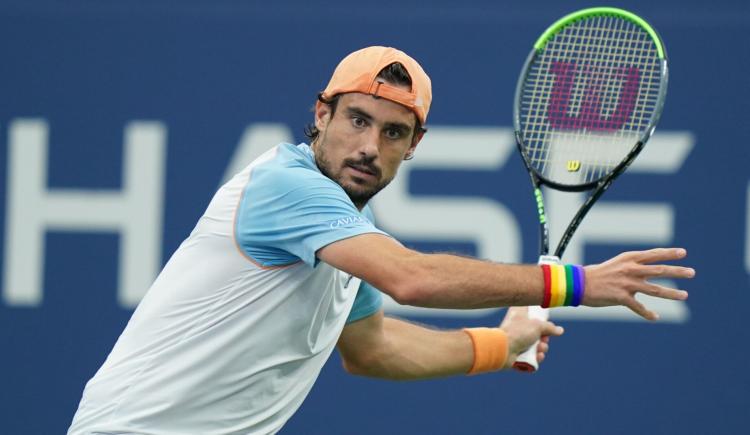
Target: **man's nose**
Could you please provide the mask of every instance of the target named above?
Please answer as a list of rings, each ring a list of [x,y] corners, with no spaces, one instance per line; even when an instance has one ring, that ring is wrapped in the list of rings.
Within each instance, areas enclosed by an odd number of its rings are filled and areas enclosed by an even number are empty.
[[[371,129],[365,136],[363,141],[360,145],[359,152],[364,156],[362,157],[371,158],[376,157],[378,154],[379,146],[381,138],[379,132],[375,129]]]

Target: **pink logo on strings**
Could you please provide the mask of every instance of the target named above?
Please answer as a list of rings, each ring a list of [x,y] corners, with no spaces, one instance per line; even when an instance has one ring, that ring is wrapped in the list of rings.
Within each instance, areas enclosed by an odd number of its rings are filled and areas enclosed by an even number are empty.
[[[600,89],[607,77],[586,65],[583,66],[581,73],[588,77],[578,115],[572,116],[567,113],[569,105],[575,77],[578,68],[574,62],[568,62],[552,61],[551,70],[555,77],[547,113],[548,120],[552,128],[563,130],[577,130],[582,129],[611,132],[621,129],[629,120],[634,110],[640,83],[640,74],[637,67],[619,68],[616,73],[614,78],[624,81],[616,108],[608,118],[603,117],[602,112],[601,93]]]

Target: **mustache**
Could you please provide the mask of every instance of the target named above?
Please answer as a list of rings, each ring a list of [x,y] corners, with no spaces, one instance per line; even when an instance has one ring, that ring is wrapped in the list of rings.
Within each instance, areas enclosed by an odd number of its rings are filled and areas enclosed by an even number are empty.
[[[378,177],[382,176],[381,175],[381,169],[375,165],[372,159],[362,158],[364,159],[345,159],[343,163],[346,166],[350,166],[355,168],[361,171],[369,173]]]

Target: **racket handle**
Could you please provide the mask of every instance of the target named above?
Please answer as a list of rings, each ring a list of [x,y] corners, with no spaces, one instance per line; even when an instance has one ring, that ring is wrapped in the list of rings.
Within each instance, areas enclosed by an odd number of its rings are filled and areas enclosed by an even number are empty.
[[[537,356],[537,347],[539,343],[538,339],[532,346],[518,356],[513,365],[514,369],[525,372],[533,372],[537,371],[539,367],[536,356]],[[528,315],[530,319],[536,319],[546,321],[549,317],[549,309],[543,308],[539,306],[528,307]],[[554,256],[544,255],[539,258],[538,264],[559,264],[559,258]]]
[[[513,366],[517,370],[525,372],[534,372],[538,370],[537,353],[537,347],[539,343],[538,339],[532,346],[518,356]],[[549,317],[549,310],[545,308],[541,308],[540,306],[528,307],[528,318],[542,320],[546,321]]]

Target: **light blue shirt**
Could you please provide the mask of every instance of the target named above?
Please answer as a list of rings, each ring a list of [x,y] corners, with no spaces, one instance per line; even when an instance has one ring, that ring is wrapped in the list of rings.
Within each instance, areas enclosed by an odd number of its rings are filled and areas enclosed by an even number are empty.
[[[341,186],[321,173],[316,164],[311,148],[306,144],[295,145],[282,144],[276,157],[255,169],[242,197],[236,224],[237,241],[242,250],[257,263],[263,267],[285,266],[301,261],[314,267],[319,261],[314,254],[321,248],[333,242],[366,233],[385,233],[373,226],[374,217],[368,205],[360,212],[354,205]],[[347,324],[376,313],[382,305],[382,297],[379,291],[363,281],[360,286]]]

